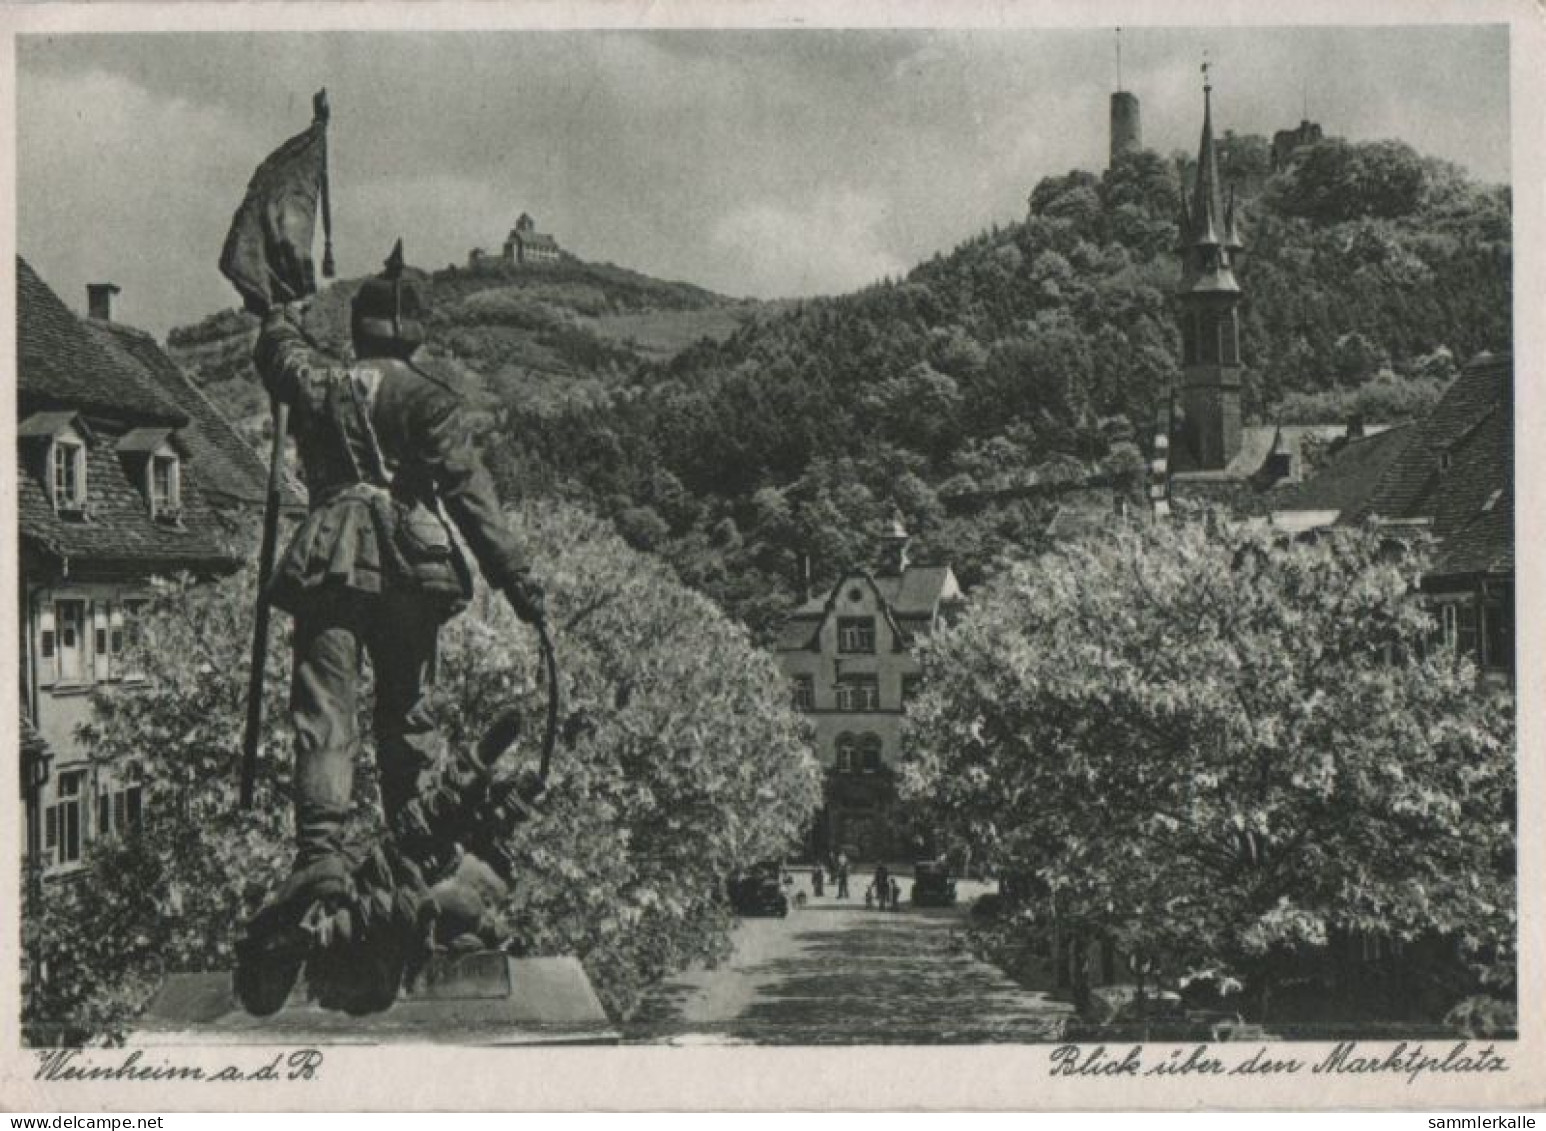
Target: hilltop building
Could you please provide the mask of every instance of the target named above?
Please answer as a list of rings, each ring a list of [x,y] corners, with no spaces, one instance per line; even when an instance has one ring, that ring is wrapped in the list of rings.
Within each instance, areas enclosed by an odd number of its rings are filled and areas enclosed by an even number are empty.
[[[1137,96],[1125,90],[1122,81],[1122,30],[1119,26],[1115,32],[1116,89],[1110,97],[1109,138],[1109,156],[1108,165],[1115,165],[1121,156],[1142,151],[1141,117],[1140,106]]]
[[[88,718],[90,692],[99,683],[137,681],[126,655],[153,576],[185,572],[207,576],[233,572],[248,555],[237,541],[236,512],[261,506],[267,489],[264,463],[148,335],[112,320],[112,301],[120,289],[108,283],[89,286],[89,317],[75,316],[24,260],[17,259],[17,414],[21,684],[21,765],[27,857],[44,871],[58,874],[78,867],[88,842],[140,821],[145,801],[133,766],[107,767],[91,762],[75,740],[76,727]]]
[[[1121,156],[1142,151],[1141,109],[1138,97],[1130,92],[1116,91],[1110,97],[1110,141],[1109,164],[1115,164]]]
[[[558,262],[563,254],[554,236],[536,231],[536,222],[529,213],[523,212],[508,235],[500,255],[490,255],[480,248],[474,249],[469,253],[469,266],[474,268],[494,264],[525,265]]]
[[[776,646],[778,661],[790,681],[794,705],[813,717],[818,758],[826,768],[825,804],[812,831],[809,849],[818,860],[843,851],[854,862],[909,858],[918,846],[897,819],[894,774],[906,706],[918,691],[921,667],[911,647],[956,612],[963,601],[960,587],[949,565],[913,564],[909,558],[910,537],[898,518],[883,534],[876,568],[848,570],[827,593],[811,597],[791,613],[781,629]]]
[[[1273,136],[1271,144],[1271,172],[1276,173],[1286,168],[1298,150],[1315,144],[1323,140],[1324,134],[1321,125],[1303,118],[1297,128],[1277,131]]]

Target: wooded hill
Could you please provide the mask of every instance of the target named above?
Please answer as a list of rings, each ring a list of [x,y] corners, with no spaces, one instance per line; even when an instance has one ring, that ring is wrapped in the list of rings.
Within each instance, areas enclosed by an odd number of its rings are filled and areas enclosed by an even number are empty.
[[[564,405],[512,396],[495,459],[511,488],[577,490],[613,517],[629,540],[667,555],[687,577],[761,631],[796,599],[797,556],[809,553],[818,587],[847,565],[871,560],[874,531],[895,506],[929,557],[951,560],[968,585],[984,577],[998,553],[1035,544],[1056,504],[1050,493],[956,514],[942,500],[986,486],[1065,481],[1097,468],[1131,471],[1177,369],[1179,342],[1172,295],[1178,272],[1174,246],[1184,163],[1143,152],[1099,176],[1076,171],[1036,185],[1026,221],[990,230],[907,274],[844,297],[814,300],[635,370],[629,381]],[[1268,178],[1263,139],[1228,137],[1224,169],[1243,186],[1246,410],[1255,419],[1393,419],[1431,404],[1463,359],[1483,348],[1507,348],[1510,338],[1510,204],[1507,189],[1470,183],[1458,170],[1391,141],[1357,146],[1333,139],[1306,151],[1286,173]]]
[[[552,386],[563,389],[592,378],[617,383],[646,361],[667,359],[692,341],[725,336],[749,320],[781,305],[730,299],[686,283],[662,281],[610,264],[592,264],[567,256],[558,263],[525,265],[487,264],[472,268],[451,267],[431,274],[410,269],[410,273],[432,296],[431,352],[463,363],[471,386],[490,395],[514,385],[530,390]],[[250,362],[257,320],[230,309],[170,333],[168,351],[236,420],[257,431],[268,411]],[[349,301],[362,278],[332,283],[314,299],[306,320],[309,329],[326,345],[341,350],[348,341]]]
[[[584,264],[435,273],[437,344],[483,374],[491,418],[487,458],[508,494],[567,494],[610,517],[633,545],[664,555],[681,574],[761,634],[797,599],[797,559],[809,555],[818,587],[850,563],[868,563],[879,523],[897,508],[927,557],[951,560],[968,585],[987,575],[997,554],[1036,543],[1055,504],[1050,494],[954,513],[943,500],[994,485],[1062,482],[1100,468],[1131,471],[1177,369],[1179,343],[1174,310],[1176,220],[1187,161],[1140,152],[1100,175],[1076,171],[1037,184],[1025,221],[994,228],[896,278],[849,295],[784,304],[738,303],[689,287]],[[1288,171],[1269,177],[1264,138],[1225,136],[1224,177],[1240,186],[1246,248],[1237,272],[1245,292],[1243,332],[1247,415],[1259,420],[1396,419],[1430,405],[1464,358],[1483,348],[1508,349],[1511,337],[1511,197],[1399,142],[1353,144],[1333,138],[1300,152]],[[172,335],[172,348],[214,382],[229,385],[247,351],[230,332],[232,314]],[[335,288],[318,314],[336,321],[345,288]]]

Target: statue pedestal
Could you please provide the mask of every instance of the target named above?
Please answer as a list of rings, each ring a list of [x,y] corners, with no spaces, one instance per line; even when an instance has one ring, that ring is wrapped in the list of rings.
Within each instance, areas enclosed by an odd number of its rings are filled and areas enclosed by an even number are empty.
[[[129,1039],[130,1045],[298,1045],[424,1043],[476,1045],[612,1044],[620,1040],[579,961],[573,957],[515,958],[492,952],[434,961],[415,991],[403,994],[389,1011],[360,1017],[324,1010],[308,1000],[302,984],[278,1013],[264,1018],[246,1014],[233,999],[230,972],[170,974]]]

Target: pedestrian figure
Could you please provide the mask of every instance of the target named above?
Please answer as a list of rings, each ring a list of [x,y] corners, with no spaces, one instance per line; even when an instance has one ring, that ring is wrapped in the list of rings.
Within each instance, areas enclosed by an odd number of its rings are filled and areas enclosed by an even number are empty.
[[[900,902],[900,886],[897,880],[893,877],[890,881],[890,905],[892,911],[898,911]]]
[[[866,887],[864,894],[865,905],[867,909],[873,908],[875,899],[875,891],[874,884],[872,883]]]
[[[891,890],[889,871],[883,863],[878,865],[875,870],[873,885],[880,909],[886,909]]]
[[[837,886],[836,896],[840,899],[849,899],[849,873],[846,855],[840,853],[837,860],[836,870]]]
[[[814,897],[820,897],[824,895],[825,876],[821,865],[819,862],[813,867],[812,876],[812,889]]]

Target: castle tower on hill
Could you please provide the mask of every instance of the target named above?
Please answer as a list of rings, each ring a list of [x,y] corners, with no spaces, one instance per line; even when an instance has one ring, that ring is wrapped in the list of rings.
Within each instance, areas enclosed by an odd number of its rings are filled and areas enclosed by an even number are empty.
[[[1123,89],[1121,62],[1121,27],[1116,29],[1116,91],[1110,96],[1109,164],[1115,164],[1122,155],[1141,151],[1142,145],[1140,104],[1136,95]]]
[[[1110,96],[1110,143],[1109,164],[1115,164],[1122,155],[1141,151],[1142,145],[1140,102],[1138,97],[1131,92],[1117,91]]]
[[[1194,188],[1189,202],[1183,197],[1180,221],[1182,272],[1178,289],[1183,347],[1180,404],[1184,417],[1178,440],[1189,448],[1193,463],[1200,470],[1224,469],[1239,452],[1241,441],[1241,366],[1239,344],[1239,310],[1242,294],[1232,269],[1236,254],[1244,248],[1237,229],[1233,191],[1224,201],[1211,122],[1211,84],[1204,64],[1205,107]]]

